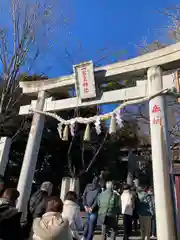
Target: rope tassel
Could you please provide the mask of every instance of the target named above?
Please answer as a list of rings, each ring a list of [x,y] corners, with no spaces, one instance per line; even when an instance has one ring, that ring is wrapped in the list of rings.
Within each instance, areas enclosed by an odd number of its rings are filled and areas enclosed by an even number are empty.
[[[63,136],[62,140],[64,141],[68,141],[69,133],[68,125],[66,125],[63,132]]]
[[[60,122],[58,125],[58,128],[57,129],[60,137],[62,140],[62,124]]]
[[[90,141],[90,134],[91,136],[90,130],[90,126],[91,125],[87,124],[84,134],[84,141]]]
[[[111,118],[109,130],[109,134],[117,133],[116,132],[116,120],[114,116],[111,117]]]

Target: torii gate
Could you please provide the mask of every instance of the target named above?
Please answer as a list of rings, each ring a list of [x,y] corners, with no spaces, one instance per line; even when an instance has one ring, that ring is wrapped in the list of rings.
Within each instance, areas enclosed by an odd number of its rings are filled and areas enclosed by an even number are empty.
[[[149,107],[152,151],[153,173],[157,223],[157,236],[159,240],[171,240],[175,239],[175,235],[173,213],[171,201],[170,187],[169,168],[167,157],[168,153],[168,137],[166,115],[164,101],[163,90],[170,89],[175,86],[174,79],[171,74],[163,75],[162,71],[167,71],[177,69],[180,63],[180,42],[157,51],[125,61],[123,61],[93,69],[93,62],[89,62],[74,66],[74,74],[55,79],[51,79],[32,82],[21,82],[20,85],[24,94],[37,95],[37,101],[32,101],[30,106],[21,106],[19,113],[21,115],[32,114],[31,109],[37,109],[34,113],[21,171],[19,179],[18,188],[20,192],[20,196],[17,207],[23,212],[29,198],[39,149],[44,125],[45,117],[41,112],[52,112],[79,107],[87,107],[93,105],[121,102],[132,100],[138,100],[148,96],[149,102]],[[142,80],[144,76],[147,76],[147,80],[137,81],[135,87],[105,92],[99,95],[96,87],[96,83],[135,78]],[[77,94],[76,97],[69,98],[61,100],[54,100],[48,95],[56,89],[62,91],[68,87],[75,85]]]

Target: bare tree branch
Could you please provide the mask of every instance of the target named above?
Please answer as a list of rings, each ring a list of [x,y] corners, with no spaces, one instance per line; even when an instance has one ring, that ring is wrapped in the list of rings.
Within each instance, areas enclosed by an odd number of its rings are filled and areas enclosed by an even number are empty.
[[[61,10],[58,5],[61,1],[55,0],[49,2],[45,0],[40,1],[18,0],[11,0],[11,9],[10,16],[6,15],[8,21],[12,23],[5,27],[5,22],[1,22],[0,31],[0,74],[1,78],[0,85],[0,125],[4,135],[5,130],[3,127],[5,123],[5,120],[8,121],[17,116],[22,96],[19,86],[19,76],[24,73],[31,75],[32,72],[36,72],[35,68],[38,66],[37,61],[41,57],[47,54],[50,38],[54,27],[57,28],[58,24],[57,18],[61,21],[61,26],[67,25],[67,20],[65,24],[62,18],[60,20],[58,15],[52,13],[58,9],[61,16]],[[3,7],[3,3],[0,3],[0,8]],[[43,69],[43,73],[46,73],[46,69]],[[50,30],[51,34],[47,34]],[[39,72],[39,76],[41,76],[41,72]]]

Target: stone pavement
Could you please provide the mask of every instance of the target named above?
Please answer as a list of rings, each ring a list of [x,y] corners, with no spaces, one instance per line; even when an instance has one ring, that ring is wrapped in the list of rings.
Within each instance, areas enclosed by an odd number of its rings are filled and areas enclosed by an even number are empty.
[[[116,236],[116,240],[123,240],[123,226],[122,217],[120,217],[118,222],[119,228],[119,233],[117,237]],[[100,231],[97,230],[95,235],[93,239],[96,240],[101,240]],[[133,240],[141,240],[140,234],[139,232],[139,236],[134,236],[129,239]],[[81,213],[81,215],[85,221],[85,213]]]
[[[100,235],[96,235],[94,238],[94,240],[101,240]],[[139,237],[133,237],[129,239],[136,240],[141,240],[141,238]],[[118,236],[117,235],[116,240],[123,240],[123,236]]]

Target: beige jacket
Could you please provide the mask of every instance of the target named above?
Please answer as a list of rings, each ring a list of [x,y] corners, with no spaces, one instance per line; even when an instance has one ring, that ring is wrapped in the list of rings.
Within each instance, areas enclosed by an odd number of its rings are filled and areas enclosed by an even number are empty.
[[[33,240],[72,240],[72,236],[70,231],[69,224],[67,220],[63,220],[61,214],[56,212],[48,212],[43,215],[42,218],[36,218],[33,223]]]
[[[78,240],[82,238],[79,234],[79,230],[82,230],[83,228],[83,224],[82,219],[80,215],[80,207],[74,202],[69,200],[65,200],[64,203],[62,215],[63,219],[67,219],[69,222],[70,227],[72,234],[73,237]]]

